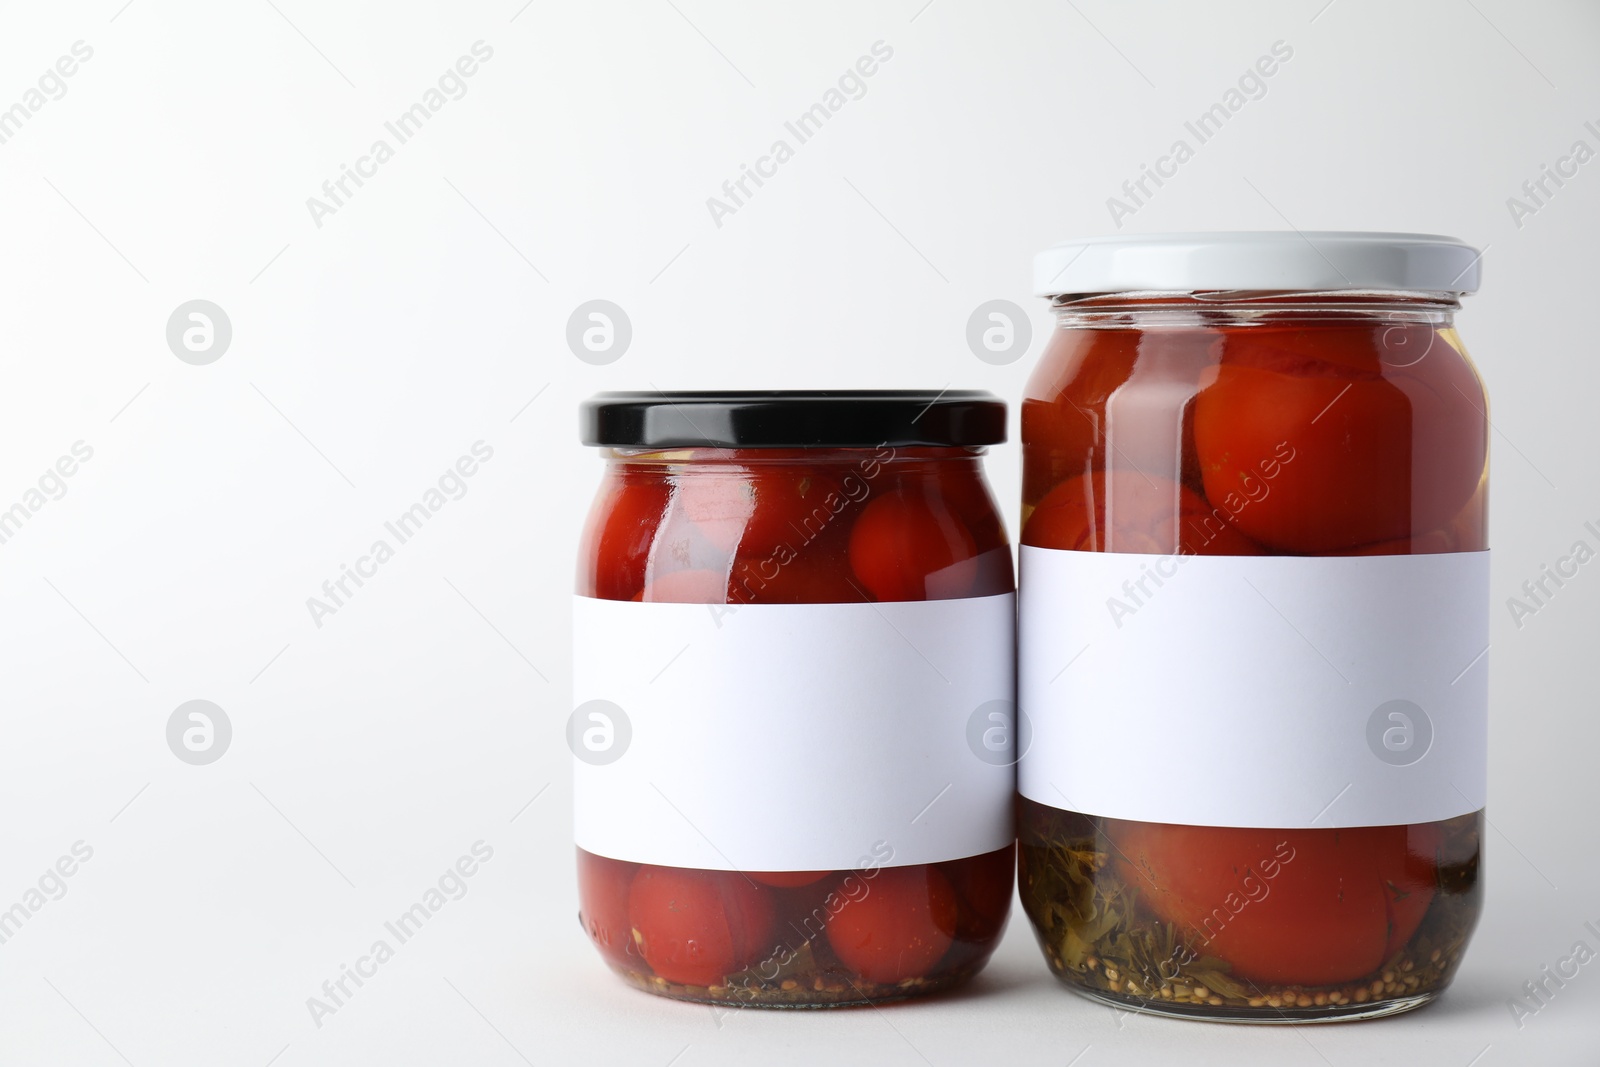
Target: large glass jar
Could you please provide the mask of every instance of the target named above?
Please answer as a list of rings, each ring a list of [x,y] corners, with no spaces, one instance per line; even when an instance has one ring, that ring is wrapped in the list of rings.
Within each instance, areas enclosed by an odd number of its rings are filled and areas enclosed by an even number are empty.
[[[980,468],[985,446],[1004,439],[1005,407],[990,395],[948,391],[848,393],[608,393],[583,408],[583,442],[603,447],[607,468],[580,547],[574,637],[574,706],[567,737],[573,750],[580,921],[607,964],[631,984],[666,997],[732,1005],[799,1007],[869,1003],[928,993],[956,985],[982,969],[1006,925],[1014,878],[1014,577],[1007,537]]]
[[[1243,233],[1134,237],[1073,242],[1040,254],[1036,276],[1060,323],[1024,398],[1019,703],[1034,738],[1019,768],[1019,891],[1052,971],[1070,987],[1095,999],[1166,1015],[1253,1022],[1301,1022],[1391,1014],[1428,1003],[1451,981],[1480,912],[1487,697],[1486,404],[1480,382],[1452,325],[1459,295],[1476,290],[1478,254],[1454,239],[1402,234]]]

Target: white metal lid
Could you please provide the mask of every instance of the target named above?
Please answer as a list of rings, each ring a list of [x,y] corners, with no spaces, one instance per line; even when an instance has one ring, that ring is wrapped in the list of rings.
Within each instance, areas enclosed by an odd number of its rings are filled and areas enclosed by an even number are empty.
[[[1429,234],[1293,230],[1177,233],[1083,238],[1058,244],[1035,257],[1035,295],[1044,296],[1142,291],[1264,290],[1277,291],[1386,290],[1473,293],[1479,286],[1481,253],[1456,238]]]

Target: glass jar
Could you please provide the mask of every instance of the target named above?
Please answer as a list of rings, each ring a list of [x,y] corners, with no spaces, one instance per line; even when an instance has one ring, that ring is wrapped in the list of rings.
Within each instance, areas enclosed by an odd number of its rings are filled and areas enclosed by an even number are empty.
[[[985,446],[1004,440],[1005,406],[986,393],[951,392],[604,393],[583,405],[583,442],[605,448],[606,471],[580,547],[574,634],[574,708],[567,731],[575,765],[575,816],[581,924],[607,963],[630,984],[667,997],[720,1004],[803,1007],[881,1002],[946,989],[979,972],[998,942],[1009,912],[1014,873],[1014,577],[1008,539],[980,468]]]
[[[1019,703],[1033,739],[1019,766],[1019,891],[1052,971],[1073,990],[1116,1005],[1172,1016],[1249,1022],[1302,1022],[1388,1015],[1430,1002],[1452,979],[1481,910],[1480,851],[1486,783],[1488,600],[1485,395],[1452,324],[1460,295],[1476,290],[1478,254],[1454,239],[1405,234],[1243,233],[1087,239],[1043,252],[1036,263],[1040,294],[1052,297],[1059,324],[1024,399]]]

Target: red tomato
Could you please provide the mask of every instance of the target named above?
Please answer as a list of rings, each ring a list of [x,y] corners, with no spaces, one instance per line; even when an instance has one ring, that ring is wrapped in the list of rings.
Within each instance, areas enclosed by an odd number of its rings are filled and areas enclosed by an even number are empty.
[[[1055,330],[1047,351],[1028,384],[1021,410],[1022,429],[1030,486],[1038,485],[1038,491],[1106,464],[1105,407],[1110,396],[1130,378],[1142,336],[1138,330]]]
[[[868,983],[891,984],[928,973],[953,945],[958,909],[955,894],[946,877],[930,864],[881,869],[867,884],[867,895],[848,902],[831,920],[826,928],[829,945],[842,963]]]
[[[755,512],[755,491],[745,471],[715,466],[702,470],[684,471],[676,476],[671,507],[690,522],[720,551],[730,554],[742,538],[745,527]]]
[[[1022,533],[1024,544],[1059,549],[1157,554],[1259,555],[1262,549],[1231,525],[1231,514],[1224,508],[1211,506],[1203,497],[1169,480],[1131,470],[1115,470],[1108,490],[1106,472],[1098,471],[1063,482],[1044,497],[1030,515]]]
[[[856,578],[875,599],[882,601],[911,601],[928,599],[930,595],[957,597],[966,595],[967,588],[930,590],[930,577],[952,577],[969,588],[977,574],[975,564],[968,575],[946,569],[975,557],[977,544],[968,529],[940,497],[917,495],[906,489],[898,489],[872,499],[854,524],[849,545],[849,561]]]
[[[747,527],[740,549],[744,554],[765,553],[780,545],[787,545],[800,554],[831,532],[842,534],[850,515],[862,506],[843,493],[840,475],[835,471],[791,464],[775,465],[760,471],[755,481],[757,510],[753,520]]]
[[[955,937],[963,941],[987,941],[998,937],[1005,927],[1012,900],[1016,863],[1014,846],[1009,845],[999,851],[938,864],[939,869],[948,878],[957,897],[958,913]]]
[[[637,964],[638,953],[634,946],[629,919],[629,894],[638,865],[600,856],[578,849],[577,854],[580,913],[580,924],[603,956],[613,964]]]
[[[746,872],[748,877],[762,884],[780,888],[798,888],[813,884],[827,877],[834,872],[826,871],[802,871],[798,872]]]
[[[837,473],[790,460],[752,461],[748,466],[726,465],[679,475],[660,537],[655,567],[714,572],[728,575],[721,593],[713,593],[709,579],[666,587],[671,599],[736,603],[823,603],[860,601],[867,598],[853,583],[844,552],[852,513],[863,506],[843,493]]]
[[[1175,924],[1189,949],[1199,956],[1216,956],[1229,963],[1236,978],[1267,983],[1322,985],[1353,981],[1374,972],[1412,937],[1433,898],[1438,878],[1434,855],[1438,839],[1436,826],[1401,826],[1311,830],[1212,828],[1107,820],[1105,827],[1120,874],[1160,920]]]
[[[1411,537],[1363,545],[1357,548],[1342,550],[1332,554],[1357,556],[1380,555],[1423,554],[1451,552],[1483,551],[1487,546],[1487,526],[1485,485],[1481,482],[1473,496],[1459,514],[1445,527],[1418,534]]]
[[[1342,556],[1369,556],[1442,553],[1456,551],[1452,530],[1435,530],[1415,537],[1375,543],[1333,553]]]
[[[746,555],[769,555],[780,543],[798,547],[826,526],[848,505],[833,474],[792,462],[754,463],[747,467],[719,465],[677,476],[672,507],[696,526],[724,554],[740,548]]]
[[[1248,493],[1261,479],[1260,464],[1281,461],[1284,448],[1294,457],[1282,463],[1267,492],[1238,513],[1235,522],[1248,536],[1284,553],[1322,554],[1405,537],[1444,526],[1463,508],[1479,483],[1487,456],[1482,389],[1471,369],[1443,340],[1436,341],[1444,358],[1405,356],[1416,361],[1398,367],[1383,344],[1394,328],[1319,324],[1316,329],[1284,326],[1231,331],[1220,364],[1207,373],[1194,405],[1194,442],[1206,492],[1213,501]],[[1407,353],[1421,349],[1410,336]]]
[[[758,560],[740,559],[735,561],[727,598],[733,603],[842,603],[861,602],[869,599],[853,580],[848,562],[840,551],[790,557],[787,563],[781,562],[782,557],[766,557]]]
[[[728,583],[722,575],[708,570],[687,570],[667,573],[652,577],[648,585],[632,599],[647,602],[662,602],[716,604],[725,603]]]
[[[870,599],[853,579],[847,555],[850,521],[863,505],[851,504],[835,516],[823,509],[825,518],[818,523],[810,520],[798,521],[792,526],[795,536],[772,547],[740,547],[730,570],[729,601],[736,603],[849,603]]]
[[[1025,399],[1022,405],[1023,438],[1028,448],[1027,461],[1034,466],[1045,484],[1053,484],[1091,471],[1098,459],[1103,462],[1097,440],[1098,421],[1094,414],[1080,407],[1066,393],[1058,393],[1053,401]]]
[[[1384,879],[1389,932],[1384,955],[1386,960],[1399,951],[1413,936],[1432,902],[1439,880],[1440,853],[1443,837],[1440,824],[1432,823],[1406,827],[1406,852],[1404,876],[1399,879]]]
[[[928,586],[930,596],[988,596],[1015,591],[1015,573],[1012,554],[1004,523],[995,500],[984,479],[977,460],[946,462],[938,464],[940,483],[937,492],[946,499],[955,515],[971,534],[975,542],[974,556],[969,565],[960,564]]]
[[[581,566],[577,591],[582,595],[614,600],[634,600],[645,585],[645,571],[660,519],[668,498],[665,485],[631,474],[614,475],[608,488],[597,497],[586,526],[580,560],[590,561]]]
[[[976,554],[1008,546],[1008,540],[998,506],[984,479],[977,458],[969,461],[942,461],[936,465],[940,479],[939,492],[949,503],[956,516],[974,537]]]
[[[738,873],[643,866],[635,878],[629,899],[630,923],[638,935],[639,952],[657,975],[667,980],[688,985],[712,986],[722,984],[728,975],[745,968],[768,948],[775,915],[770,895]]]

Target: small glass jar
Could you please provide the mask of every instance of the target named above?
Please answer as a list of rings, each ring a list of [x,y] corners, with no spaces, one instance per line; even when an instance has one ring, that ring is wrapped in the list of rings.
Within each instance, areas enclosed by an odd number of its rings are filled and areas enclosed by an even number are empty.
[[[1005,406],[986,393],[610,393],[583,405],[583,442],[605,448],[606,471],[580,547],[574,634],[574,707],[567,736],[574,753],[580,922],[608,965],[632,985],[671,998],[739,1006],[806,1007],[880,1002],[951,988],[982,969],[1005,927],[1014,883],[1014,578],[1008,539],[980,468],[985,446],[1004,440]]]
[[[1076,241],[1039,255],[1039,291],[1053,300],[1059,324],[1024,398],[1019,703],[1033,736],[1019,768],[1019,893],[1052,970],[1068,986],[1095,999],[1159,1014],[1230,1021],[1299,1022],[1387,1015],[1426,1004],[1450,983],[1478,918],[1486,756],[1488,604],[1485,395],[1452,324],[1460,295],[1476,290],[1478,254],[1454,239],[1402,234],[1244,233],[1153,236]]]

